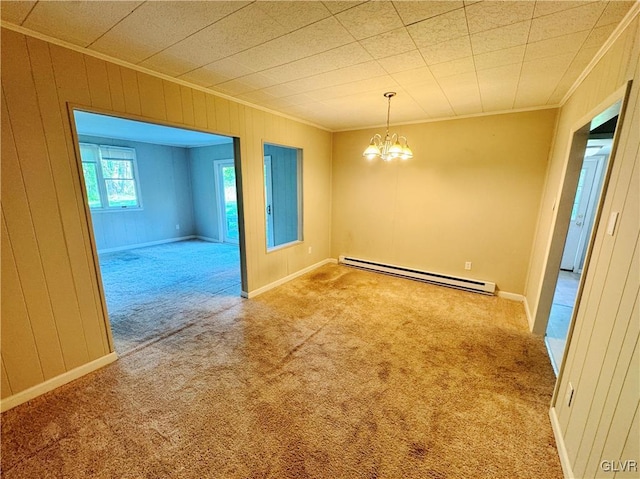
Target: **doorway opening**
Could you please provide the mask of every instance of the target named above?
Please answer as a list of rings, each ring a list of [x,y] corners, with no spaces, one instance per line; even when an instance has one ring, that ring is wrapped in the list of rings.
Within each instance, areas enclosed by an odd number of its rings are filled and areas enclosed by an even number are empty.
[[[618,102],[594,118],[582,133],[586,135],[586,143],[577,141],[583,145],[575,187],[567,231],[545,334],[545,341],[554,371],[558,375],[566,347],[570,326],[576,305],[581,278],[584,269],[590,243],[593,233],[604,185],[622,101]]]
[[[218,195],[218,207],[219,229],[221,233],[221,241],[227,243],[238,244],[239,240],[238,207],[237,201],[236,178],[235,166],[232,158],[225,160],[214,160],[215,182]]]
[[[237,139],[218,135],[78,110],[73,111],[85,203],[91,229],[99,282],[115,350],[122,354],[159,339],[241,301],[244,271],[241,265],[242,245],[237,187],[240,183],[236,170]]]

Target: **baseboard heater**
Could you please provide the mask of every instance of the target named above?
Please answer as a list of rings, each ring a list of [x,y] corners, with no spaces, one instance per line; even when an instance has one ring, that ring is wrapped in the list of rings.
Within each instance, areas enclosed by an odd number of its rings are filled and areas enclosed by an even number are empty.
[[[345,265],[383,273],[417,280],[439,285],[490,295],[495,293],[495,283],[484,281],[451,276],[408,268],[399,266],[381,263],[345,256],[339,256],[339,262]]]

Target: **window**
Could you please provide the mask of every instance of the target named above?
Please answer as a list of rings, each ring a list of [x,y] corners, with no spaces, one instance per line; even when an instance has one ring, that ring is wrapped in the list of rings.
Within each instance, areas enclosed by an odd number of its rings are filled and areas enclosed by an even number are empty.
[[[93,209],[129,209],[141,208],[139,192],[139,186],[137,182],[137,168],[135,150],[131,148],[96,145],[85,143],[80,143],[80,151],[83,171],[89,206]]]

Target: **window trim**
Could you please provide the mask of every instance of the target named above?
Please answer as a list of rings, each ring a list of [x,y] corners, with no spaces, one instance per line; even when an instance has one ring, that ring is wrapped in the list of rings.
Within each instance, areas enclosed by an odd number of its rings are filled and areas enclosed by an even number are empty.
[[[91,212],[111,212],[138,211],[143,210],[142,198],[139,177],[137,161],[137,156],[135,148],[122,146],[110,145],[101,145],[93,143],[79,142],[80,148],[80,157],[81,165],[87,163],[93,164],[95,168],[98,185],[98,190],[100,197],[100,206],[90,206],[87,191],[84,194]],[[103,158],[103,149],[122,150],[127,151],[131,158],[115,158],[107,157],[107,159],[126,161],[130,161],[132,165],[132,171],[137,204],[134,206],[109,206],[108,194],[106,184],[106,180],[103,175],[101,162]],[[94,159],[86,160],[82,157],[82,148],[88,148],[94,151]],[[86,190],[86,181],[83,168],[81,171]]]

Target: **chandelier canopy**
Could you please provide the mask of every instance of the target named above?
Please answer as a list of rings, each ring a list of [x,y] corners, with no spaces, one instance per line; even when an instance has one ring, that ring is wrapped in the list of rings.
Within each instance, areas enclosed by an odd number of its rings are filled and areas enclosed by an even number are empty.
[[[380,158],[385,161],[390,161],[396,158],[406,160],[413,157],[413,152],[409,147],[406,137],[395,134],[390,135],[389,130],[390,108],[391,98],[395,96],[397,92],[387,92],[383,94],[388,100],[386,131],[384,138],[379,134],[375,134],[370,140],[370,144],[364,151],[363,156],[370,160]]]

